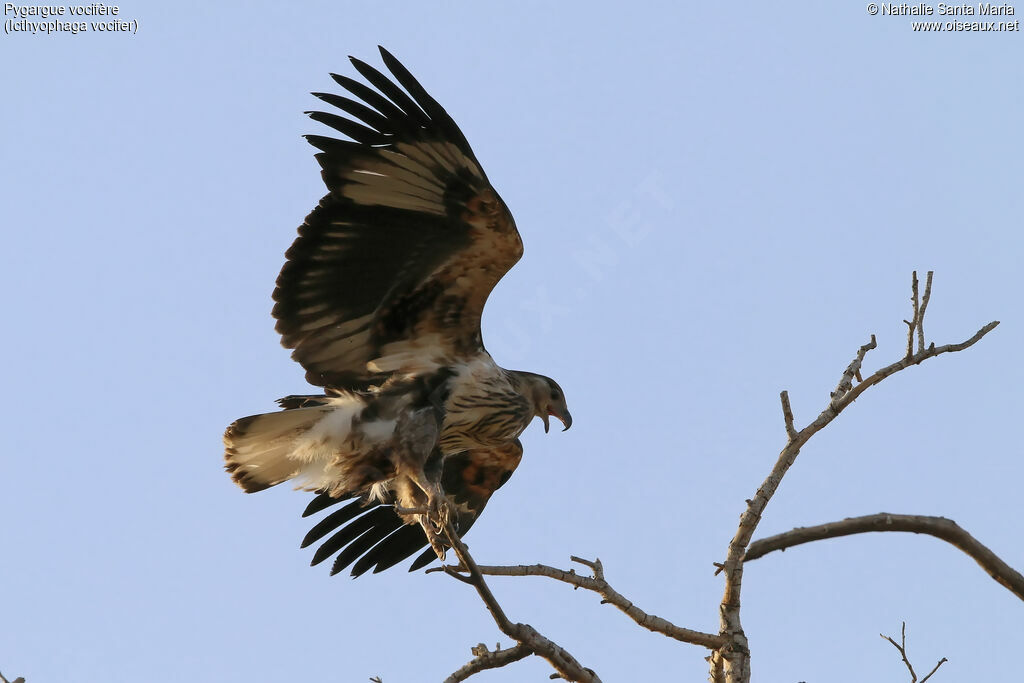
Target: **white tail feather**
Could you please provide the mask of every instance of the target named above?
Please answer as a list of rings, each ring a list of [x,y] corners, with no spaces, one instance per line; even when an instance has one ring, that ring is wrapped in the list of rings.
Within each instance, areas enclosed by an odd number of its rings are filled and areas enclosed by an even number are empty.
[[[378,478],[394,471],[396,465],[391,448],[380,448],[393,438],[397,423],[397,417],[376,414],[363,419],[369,396],[345,394],[315,398],[323,404],[295,408],[243,418],[230,425],[224,435],[226,468],[236,483],[247,492],[259,491],[292,479],[297,488],[313,491],[326,491],[336,497],[364,490]]]
[[[226,468],[236,483],[248,492],[255,492],[288,480],[298,475],[308,461],[308,449],[301,449],[306,457],[297,457],[296,449],[307,439],[302,439],[328,414],[336,410],[336,406],[325,405],[293,409],[247,417],[236,421],[229,426],[224,435]],[[351,412],[347,423],[351,425]]]

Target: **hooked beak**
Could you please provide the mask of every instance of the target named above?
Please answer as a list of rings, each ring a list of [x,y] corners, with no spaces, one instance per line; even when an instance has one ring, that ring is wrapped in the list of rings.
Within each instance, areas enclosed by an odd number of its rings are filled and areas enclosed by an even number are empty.
[[[568,430],[572,424],[572,416],[566,411],[565,415],[560,415],[549,409],[548,413],[542,416],[542,421],[543,419],[545,433],[549,432],[549,416],[553,416],[559,419],[564,425],[563,431]]]

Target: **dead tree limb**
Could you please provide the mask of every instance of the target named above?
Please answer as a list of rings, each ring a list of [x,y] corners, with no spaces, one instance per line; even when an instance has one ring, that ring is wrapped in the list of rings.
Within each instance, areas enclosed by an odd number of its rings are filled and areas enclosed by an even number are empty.
[[[772,470],[748,503],[719,572],[724,573],[725,587],[719,610],[720,629],[718,635],[682,628],[639,609],[607,584],[600,560],[588,561],[573,556],[571,560],[591,568],[592,577],[544,565],[478,566],[449,523],[445,531],[461,566],[438,569],[475,587],[501,631],[519,644],[492,652],[480,645],[474,651],[475,658],[446,680],[457,683],[480,671],[502,666],[533,654],[546,658],[558,673],[552,676],[574,681],[600,682],[595,672],[581,666],[572,655],[528,625],[510,622],[484,580],[484,574],[503,576],[544,576],[601,594],[603,603],[613,604],[642,626],[666,636],[712,649],[709,666],[713,683],[750,683],[749,646],[740,621],[740,598],[744,563],[770,552],[813,540],[868,531],[899,530],[931,534],[948,541],[978,561],[996,580],[1022,598],[1023,577],[948,519],[887,515],[856,518],[831,525],[795,530],[751,544],[751,540],[764,511],[803,446],[868,389],[893,374],[932,357],[969,348],[998,325],[998,320],[985,325],[966,341],[937,347],[934,342],[926,347],[922,323],[931,296],[932,275],[929,271],[922,297],[915,271],[912,283],[913,318],[908,322],[907,351],[899,360],[863,378],[862,367],[867,353],[878,346],[874,335],[860,348],[841,376],[823,411],[811,422],[798,431],[787,391],[780,392],[787,441]],[[902,653],[916,683],[916,675],[905,656],[905,647],[889,639]],[[946,659],[942,659],[924,680],[932,676]],[[880,516],[889,527],[878,528]]]
[[[479,571],[484,575],[497,576],[535,576],[546,577],[597,593],[602,597],[601,603],[615,606],[641,626],[649,630],[679,641],[702,646],[714,650],[724,644],[724,640],[720,635],[708,633],[680,627],[661,617],[643,611],[615,590],[605,579],[603,566],[599,558],[591,561],[571,555],[571,561],[591,568],[592,576],[579,575],[573,569],[565,570],[541,564],[504,566],[478,566]]]
[[[901,629],[901,641],[899,644],[891,637],[879,634],[881,637],[891,643],[900,653],[903,661],[909,672],[911,677],[911,683],[918,683],[917,675],[906,653],[906,639],[905,637],[906,625],[903,621]],[[944,663],[948,661],[945,657],[942,657],[935,666],[919,683],[925,683],[939,668]]]
[[[740,618],[740,600],[744,562],[749,544],[767,506],[805,443],[815,434],[826,426],[865,391],[898,371],[944,353],[961,351],[973,345],[998,325],[998,321],[990,322],[964,342],[936,347],[934,343],[924,348],[923,315],[930,295],[932,272],[928,273],[924,307],[919,302],[917,276],[915,271],[912,283],[913,320],[907,322],[909,328],[907,353],[902,359],[878,370],[855,386],[853,380],[862,376],[861,369],[866,353],[877,346],[875,336],[871,335],[870,341],[859,348],[854,358],[844,372],[825,409],[808,425],[797,431],[791,419],[792,412],[787,391],[782,391],[781,398],[787,436],[787,441],[770,473],[750,500],[740,519],[736,534],[729,545],[726,559],[719,569],[725,576],[724,594],[720,606],[720,633],[726,641],[711,657],[711,675],[713,682],[750,683],[749,647]],[[914,332],[919,332],[919,349],[914,353]]]
[[[870,532],[906,532],[930,535],[945,541],[974,559],[993,579],[1024,601],[1024,576],[952,520],[940,517],[893,514],[883,512],[810,527],[802,527],[755,541],[749,545],[744,561],[749,562],[770,553],[814,541]]]

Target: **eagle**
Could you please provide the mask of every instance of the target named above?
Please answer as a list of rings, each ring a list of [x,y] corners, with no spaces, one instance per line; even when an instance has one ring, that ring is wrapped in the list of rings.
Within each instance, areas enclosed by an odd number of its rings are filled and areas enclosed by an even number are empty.
[[[509,479],[524,453],[519,437],[536,416],[542,419],[546,433],[554,416],[568,429],[573,422],[562,389],[553,379],[536,373],[502,369],[482,344],[481,315],[490,291],[524,253],[515,222],[454,120],[391,53],[379,48],[391,77],[355,57],[350,62],[366,82],[333,73],[332,77],[348,94],[312,93],[339,112],[307,111],[309,117],[343,134],[347,139],[308,134],[328,192],[300,227],[275,284],[273,314],[282,342],[322,394],[288,396],[277,401],[282,410],[237,419],[225,431],[225,469],[247,494],[291,480],[296,488],[317,493],[303,515],[312,515],[344,501],[348,503],[321,519],[304,538],[303,547],[326,538],[313,556],[314,565],[338,552],[331,574],[352,566],[352,576],[385,570],[425,548],[409,571],[443,558],[448,544],[443,533],[449,521],[460,537],[472,526],[493,493]]]

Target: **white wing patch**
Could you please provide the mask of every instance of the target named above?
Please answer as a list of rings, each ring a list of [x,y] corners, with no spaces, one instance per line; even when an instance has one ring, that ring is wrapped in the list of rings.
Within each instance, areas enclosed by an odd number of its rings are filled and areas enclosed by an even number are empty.
[[[390,343],[381,348],[381,356],[367,363],[367,369],[374,373],[388,373],[400,371],[409,374],[424,374],[432,372],[449,363],[443,336],[439,333],[423,334],[411,340]]]

